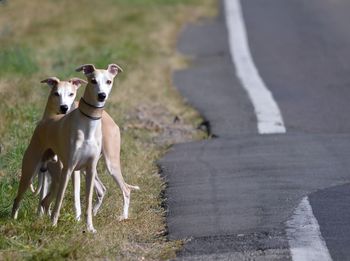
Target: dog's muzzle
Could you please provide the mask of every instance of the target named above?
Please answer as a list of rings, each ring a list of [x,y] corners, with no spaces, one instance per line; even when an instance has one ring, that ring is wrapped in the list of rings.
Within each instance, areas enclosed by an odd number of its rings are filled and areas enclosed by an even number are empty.
[[[61,105],[60,108],[61,113],[66,114],[68,110],[68,106],[66,105]]]
[[[106,93],[102,92],[103,93],[98,93],[98,101],[102,102],[105,101],[106,97],[107,97]]]

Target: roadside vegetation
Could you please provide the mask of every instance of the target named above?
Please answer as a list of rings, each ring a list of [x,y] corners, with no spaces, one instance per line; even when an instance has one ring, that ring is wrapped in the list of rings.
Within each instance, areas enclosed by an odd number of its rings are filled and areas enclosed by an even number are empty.
[[[186,60],[175,52],[176,38],[183,24],[216,13],[216,0],[108,0],[94,1],[88,0],[76,1],[64,0],[60,1],[48,0],[29,1],[21,0],[7,0],[0,3],[0,260],[59,260],[63,259],[160,260],[172,258],[181,246],[180,241],[168,241],[166,237],[165,210],[162,206],[162,191],[165,187],[164,180],[160,177],[156,162],[172,143],[201,138],[205,134],[195,129],[201,120],[195,111],[185,104],[171,84],[171,71],[186,64]],[[85,63],[93,63],[98,68],[104,68],[110,63],[117,63],[125,70],[114,83],[111,96],[107,102],[107,110],[122,129],[122,167],[125,180],[130,184],[139,185],[142,190],[132,193],[129,220],[122,222],[117,221],[122,209],[122,195],[106,172],[103,163],[99,164],[98,172],[108,190],[100,212],[93,220],[98,234],[85,233],[85,220],[78,223],[74,220],[71,186],[67,191],[58,227],[53,228],[48,217],[38,218],[36,214],[37,199],[28,191],[20,209],[19,219],[15,221],[10,218],[12,203],[17,191],[22,157],[37,122],[41,119],[49,89],[39,81],[49,76],[56,76],[62,79],[85,76],[74,72],[75,67]]]

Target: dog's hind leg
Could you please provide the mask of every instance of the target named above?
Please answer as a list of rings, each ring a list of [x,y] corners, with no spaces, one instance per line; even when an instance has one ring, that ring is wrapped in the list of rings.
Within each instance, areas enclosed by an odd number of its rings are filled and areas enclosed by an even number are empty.
[[[61,163],[59,162],[49,162],[47,166],[48,169],[47,173],[51,180],[50,185],[48,191],[45,196],[42,200],[41,202],[41,206],[43,209],[45,214],[51,215],[50,211],[50,207],[53,200],[57,194],[60,178],[62,167]]]
[[[139,186],[133,186],[126,183],[123,178],[120,167],[120,164],[115,164],[115,162],[110,160],[106,157],[105,156],[105,160],[107,168],[109,172],[114,180],[119,186],[122,192],[123,196],[123,202],[124,200],[123,207],[123,213],[121,217],[120,216],[120,220],[127,219],[128,217],[128,212],[130,201],[131,191],[132,189],[139,190]]]
[[[31,181],[33,177],[38,171],[41,165],[41,161],[43,153],[39,152],[41,151],[37,149],[35,142],[31,142],[24,154],[22,162],[22,172],[21,176],[18,190],[17,195],[14,201],[12,210],[12,214],[11,214],[14,219],[17,219],[19,206],[24,194],[29,187],[31,183]]]
[[[102,203],[106,192],[106,188],[103,184],[101,180],[99,178],[97,174],[95,177],[94,184],[94,188],[97,196],[97,200],[93,208],[93,214],[94,216],[97,214],[100,207]]]
[[[47,149],[49,150],[46,150],[42,157],[42,164],[40,168],[40,170],[38,174],[38,185],[36,189],[35,190],[32,182],[30,186],[32,191],[36,196],[40,194],[42,192],[42,188],[44,185],[45,177],[47,170],[49,161],[50,162],[54,162],[58,161],[53,158],[56,157],[57,157],[51,149]],[[33,176],[32,181],[33,183],[33,180],[34,176]],[[41,199],[42,201],[42,196]]]
[[[122,175],[120,160],[120,145],[121,143],[120,130],[111,117],[106,113],[102,119],[102,130],[103,134],[102,139],[102,153],[104,157],[107,168],[109,172],[114,180],[119,186],[122,191],[123,195],[123,199],[124,203],[122,216],[119,218],[122,220],[128,218],[128,212],[130,201],[130,195],[132,189],[139,190],[139,186],[133,186],[126,183]]]
[[[38,175],[38,183],[41,183],[40,188],[39,202],[37,212],[38,215],[41,216],[44,214],[44,210],[41,204],[42,201],[46,196],[48,192],[48,179],[46,171],[44,173],[41,169]],[[38,186],[39,188],[39,185]]]

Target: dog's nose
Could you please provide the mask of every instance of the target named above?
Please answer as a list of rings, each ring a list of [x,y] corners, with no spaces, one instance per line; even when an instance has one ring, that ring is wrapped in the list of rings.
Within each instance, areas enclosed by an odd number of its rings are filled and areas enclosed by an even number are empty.
[[[106,99],[107,94],[106,96],[106,93],[102,92],[100,93],[98,93],[98,99],[101,103],[102,102]]]
[[[63,114],[67,114],[66,113],[68,110],[68,106],[66,105],[62,105],[61,104],[60,109]]]

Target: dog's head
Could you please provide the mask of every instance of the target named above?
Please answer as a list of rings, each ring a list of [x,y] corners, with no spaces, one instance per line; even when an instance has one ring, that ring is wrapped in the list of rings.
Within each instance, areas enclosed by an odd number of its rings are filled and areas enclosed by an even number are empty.
[[[84,83],[86,84],[86,81],[78,78],[73,78],[67,81],[61,81],[56,77],[50,77],[40,82],[42,83],[47,83],[48,86],[52,88],[49,97],[48,104],[48,108],[52,114],[65,114],[70,111],[75,100],[78,88]]]
[[[91,104],[97,107],[103,107],[111,91],[113,84],[114,77],[118,74],[123,71],[118,65],[112,64],[108,65],[107,69],[97,69],[91,64],[86,64],[78,67],[75,71],[83,71],[83,72],[87,78],[88,82],[84,95],[84,99]]]

